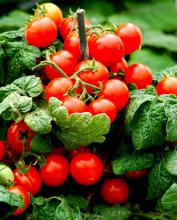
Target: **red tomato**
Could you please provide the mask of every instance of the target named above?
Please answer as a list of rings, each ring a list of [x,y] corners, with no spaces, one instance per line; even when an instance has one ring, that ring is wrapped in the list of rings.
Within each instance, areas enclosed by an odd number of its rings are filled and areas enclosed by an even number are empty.
[[[124,46],[122,40],[116,35],[112,33],[105,33],[99,36],[94,41],[90,41],[93,43],[88,42],[90,56],[98,61],[102,63],[106,66],[109,66],[117,62],[119,62],[121,61],[124,54]]]
[[[30,169],[25,173],[21,173],[21,171],[17,168],[13,171],[15,178],[15,185],[18,186],[22,186],[24,188],[33,195],[37,194],[40,191],[42,183],[41,178],[39,172],[34,166],[30,166],[30,167],[26,165],[26,169]]]
[[[147,86],[152,84],[152,73],[150,69],[145,65],[140,63],[136,63],[131,65],[127,68],[124,80],[125,84],[134,83],[138,89],[145,89]]]
[[[90,149],[88,147],[84,146],[81,146],[76,149],[70,151],[68,155],[68,158],[71,160],[72,159],[79,154],[83,152],[90,152]]]
[[[40,174],[43,181],[46,185],[54,187],[62,185],[67,179],[69,174],[69,164],[66,158],[62,156],[57,154],[52,154],[54,155],[49,155],[46,159],[46,164],[42,167],[40,169]]]
[[[147,169],[142,169],[144,170],[131,171],[126,173],[126,176],[133,178],[137,178],[145,176],[147,173]]]
[[[106,179],[102,184],[100,189],[100,193],[103,200],[111,205],[124,203],[128,198],[129,194],[129,187],[127,183],[123,179],[119,178],[114,178],[110,179]]]
[[[177,96],[177,77],[166,77],[164,78],[158,82],[157,87],[156,85],[156,90],[158,95],[167,94],[173,94]]]
[[[70,166],[70,172],[74,180],[78,183],[84,185],[91,185],[96,183],[101,177],[103,173],[104,168],[101,160],[98,156],[92,153],[87,152],[83,152],[74,157],[71,161]]]
[[[80,45],[80,40],[79,35],[77,31],[74,31],[70,32],[67,36],[64,41],[64,49],[68,51],[74,55],[77,59],[79,61],[81,60]]]
[[[71,80],[67,78],[62,77],[60,78],[56,78],[49,82],[49,83],[46,87],[45,92],[46,100],[48,101],[50,97],[55,97],[62,101],[64,99],[66,94],[67,94],[68,90],[68,89],[72,88],[73,84],[72,80]]]
[[[13,153],[22,155],[21,154],[23,153],[24,145],[24,140],[26,137],[26,147],[25,151],[29,151],[30,149],[30,144],[32,139],[35,134],[25,123],[24,121],[21,121],[17,123],[14,122],[8,129],[7,134],[7,143],[8,147],[12,152]]]
[[[97,61],[95,61],[95,70],[85,70],[83,71],[78,75],[82,81],[96,86],[99,86],[100,83],[104,83],[103,84],[109,79],[109,73],[107,69],[104,65]],[[89,67],[92,66],[93,66],[93,60],[85,60],[81,62],[76,66],[75,72],[76,72]],[[87,87],[88,92],[91,93],[92,93],[92,89],[89,87]]]
[[[72,18],[74,17],[68,16],[63,20],[63,21],[60,27],[60,33],[63,39],[65,39],[67,35],[68,35],[70,31],[72,31],[75,25],[76,25],[76,27],[78,26],[77,19]],[[90,26],[90,22],[86,19],[85,20],[85,24],[86,26]]]
[[[63,106],[68,110],[68,114],[77,113],[87,112],[87,107],[85,103],[79,98],[75,97],[71,97],[70,96],[66,97],[63,101]]]
[[[117,113],[117,109],[113,102],[112,102],[108,99],[102,98],[94,100],[90,103],[88,108],[90,113],[93,115],[96,115],[102,113],[108,114],[107,115],[110,119],[111,123],[115,120]]]
[[[40,17],[41,11],[41,9],[46,11],[45,16],[46,17],[47,17],[54,21],[58,28],[60,26],[63,20],[63,17],[61,9],[56,5],[52,3],[43,3],[45,4],[41,4],[35,11],[34,16],[36,17]]]
[[[54,63],[60,68],[69,76],[71,76],[74,72],[74,70],[77,64],[77,60],[74,55],[72,55],[69,51],[63,50],[61,50],[52,55],[50,59]],[[51,80],[55,78],[62,77],[61,73],[54,68],[54,67],[48,65],[46,66],[45,67],[45,72],[48,78],[49,79]]]
[[[122,109],[127,105],[129,97],[129,91],[127,85],[123,82],[117,79],[110,79],[105,83],[102,91],[99,95],[99,96],[103,96],[104,98],[108,99],[112,102],[114,103],[117,108],[118,111]]]
[[[127,55],[133,52],[141,47],[142,39],[142,35],[141,31],[138,26],[135,25],[131,23],[125,23],[123,24],[122,24],[117,28],[116,33],[121,39],[123,41],[125,49],[125,54]]]
[[[30,203],[30,197],[26,189],[21,186],[14,186],[10,188],[9,191],[15,194],[19,195],[19,194],[21,195],[24,202],[24,209],[20,208],[22,207],[17,208],[17,210],[13,212],[13,215],[17,215],[22,213],[26,210]]]
[[[126,70],[128,67],[128,65],[125,59],[123,57],[121,61],[122,62],[119,62],[115,63],[110,66],[110,71],[115,73],[126,72]]]
[[[4,158],[5,152],[6,151],[4,141],[0,140],[0,161]]]
[[[51,44],[53,43],[57,36],[58,32],[56,24],[50,18],[44,17],[40,17],[31,21],[28,25],[25,30],[25,38],[28,44],[38,47],[47,47]]]

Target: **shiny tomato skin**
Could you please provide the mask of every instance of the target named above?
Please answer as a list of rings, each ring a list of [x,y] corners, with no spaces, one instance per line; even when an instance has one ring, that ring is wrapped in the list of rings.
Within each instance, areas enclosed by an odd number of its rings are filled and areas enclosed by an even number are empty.
[[[116,35],[112,33],[105,33],[97,37],[97,39],[91,42],[93,43],[89,44],[88,43],[89,48],[89,52],[91,57],[100,62],[106,66],[108,66],[108,67],[113,64],[121,61],[124,54],[124,46],[122,40]]]
[[[103,173],[104,168],[101,160],[98,156],[92,153],[87,152],[83,152],[74,157],[71,161],[70,166],[70,172],[74,180],[78,183],[82,185],[92,185],[96,183],[101,177]]]
[[[114,73],[126,72],[126,70],[128,67],[128,65],[125,59],[123,57],[121,61],[122,62],[119,62],[115,63],[110,66],[110,71]]]
[[[152,85],[152,79],[153,79],[151,70],[145,65],[140,63],[136,63],[129,66],[126,71],[124,81],[127,84],[134,83],[138,89],[145,89],[148,85]]]
[[[73,83],[72,80],[71,80],[67,78],[62,77],[60,78],[56,78],[50,81],[48,84],[45,89],[45,96],[47,101],[49,101],[50,96],[51,97],[55,97],[62,101],[65,97],[69,89],[71,89],[73,87]]]
[[[71,76],[74,72],[74,70],[77,64],[77,60],[75,56],[68,51],[64,50],[61,50],[52,55],[50,59],[51,59],[52,63],[53,62],[60,68],[69,76]],[[48,78],[49,79],[51,80],[60,77],[62,77],[62,74],[53,67],[48,65],[46,66],[45,67],[45,72]]]
[[[81,146],[75,149],[70,151],[68,155],[68,158],[71,160],[72,159],[79,154],[83,152],[90,152],[90,149],[86,146]]]
[[[0,140],[0,161],[4,158],[6,150],[5,147],[4,141]]]
[[[25,38],[28,44],[31,45],[38,47],[43,47],[41,48],[47,47],[54,42],[57,36],[58,32],[56,24],[49,18],[47,17],[40,17],[31,21],[28,25],[25,30]]]
[[[33,196],[37,194],[40,190],[42,185],[42,181],[38,170],[33,166],[30,166],[30,167],[26,165],[26,169],[30,169],[25,173],[21,173],[19,169],[17,168],[13,171],[15,179],[14,180],[16,186],[21,186],[27,190],[28,192],[32,193]]]
[[[125,180],[124,180],[120,178],[114,178],[110,179],[105,179],[100,188],[100,193],[103,200],[111,205],[124,203],[128,198],[129,194],[129,187]]]
[[[127,176],[131,178],[139,178],[145,176],[147,173],[147,169],[146,168],[142,170],[140,170],[127,172],[126,175]]]
[[[60,33],[63,39],[65,39],[69,33],[73,30],[75,24],[77,28],[78,24],[77,23],[77,19],[75,19],[71,16],[66,16],[68,17],[64,18],[62,23],[61,24],[60,29]],[[85,20],[85,24],[86,26],[90,26],[90,22],[86,19]]]
[[[18,195],[20,194],[21,195],[24,202],[24,209],[23,209],[20,207],[18,207],[16,211],[13,212],[13,215],[17,215],[23,213],[28,207],[30,203],[30,197],[27,190],[21,186],[14,186],[10,188],[9,187],[9,191]]]
[[[131,23],[122,23],[116,30],[116,34],[120,37],[124,44],[125,52],[126,56],[127,55],[135,51],[141,47],[142,41],[142,35],[141,31],[139,27]]]
[[[156,85],[156,90],[158,95],[167,94],[173,94],[177,96],[177,77],[166,77],[164,78],[158,82],[157,87]]]
[[[109,118],[111,123],[115,120],[117,113],[117,109],[113,102],[112,103],[109,99],[103,98],[99,98],[101,99],[97,99],[91,102],[88,107],[89,112],[93,115],[96,115],[101,113],[105,113]]]
[[[121,110],[127,105],[129,98],[129,90],[126,84],[123,82],[117,79],[110,79],[105,83],[102,92],[98,95],[100,96],[110,100],[110,101],[114,103],[117,109],[117,111]]]
[[[80,98],[68,96],[69,97],[66,97],[63,101],[63,106],[67,109],[68,113],[68,114],[77,113],[87,112],[87,107],[86,105]]]
[[[60,26],[63,20],[63,15],[61,9],[56,5],[52,3],[43,3],[45,4],[41,4],[40,7],[38,7],[35,11],[34,15],[35,17],[39,17],[40,16],[40,12],[41,12],[40,8],[43,9],[47,10],[46,11],[45,15],[44,16],[49,18],[54,21],[58,28]]]
[[[29,151],[30,149],[30,145],[31,141],[35,134],[34,131],[33,131],[26,125],[24,121],[21,121],[17,123],[14,122],[8,129],[7,134],[7,143],[8,147],[11,152],[16,154],[21,155],[23,151],[24,145],[22,137],[24,134],[26,137],[26,150]],[[26,135],[27,132],[27,137]]]
[[[80,40],[79,35],[77,31],[74,31],[70,32],[67,36],[64,41],[64,49],[68,51],[74,55],[77,59],[79,61],[81,61],[80,45]]]
[[[49,155],[46,159],[46,164],[40,168],[40,174],[43,181],[46,185],[53,187],[59,186],[65,184],[63,183],[67,180],[69,173],[69,164],[67,160],[64,156],[56,154],[51,154],[53,155]]]

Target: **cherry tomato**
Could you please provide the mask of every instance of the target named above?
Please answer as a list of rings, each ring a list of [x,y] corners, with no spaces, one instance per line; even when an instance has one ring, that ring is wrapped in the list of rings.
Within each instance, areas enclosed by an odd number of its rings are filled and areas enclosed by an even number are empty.
[[[125,23],[123,24],[122,24],[117,28],[116,33],[121,39],[123,41],[125,49],[125,54],[127,55],[133,52],[141,47],[142,39],[142,35],[141,31],[138,26],[135,25],[131,23]]]
[[[144,170],[131,171],[126,173],[126,176],[133,178],[139,178],[145,176],[147,173],[147,169],[142,169]]]
[[[127,68],[124,80],[125,84],[134,83],[138,89],[143,89],[147,87],[147,86],[152,84],[152,73],[150,69],[145,65],[140,63],[136,63],[131,65]]]
[[[123,179],[119,178],[114,178],[110,179],[106,179],[102,184],[100,189],[100,193],[103,200],[111,205],[124,203],[128,198],[129,194],[129,187],[127,183]]]
[[[118,111],[122,109],[127,105],[129,97],[129,91],[127,85],[123,82],[117,79],[110,79],[105,83],[102,91],[99,95],[99,96],[103,96],[104,98],[108,99],[115,104],[116,107]]]
[[[51,44],[53,43],[57,36],[57,27],[56,25],[50,18],[46,17],[40,17],[31,21],[28,25],[25,30],[25,38],[28,44],[38,47],[47,47]]]
[[[54,187],[62,185],[67,179],[69,174],[69,164],[66,158],[62,156],[57,154],[52,154],[54,155],[49,155],[46,159],[46,164],[42,167],[40,169],[40,174],[43,181],[46,185]]]
[[[77,60],[74,55],[72,55],[69,51],[63,50],[61,50],[52,55],[50,59],[51,59],[52,63],[53,62],[60,68],[69,76],[71,76],[74,72],[74,70],[77,64]],[[54,68],[54,67],[48,65],[46,66],[45,67],[45,72],[48,78],[49,79],[51,80],[55,78],[62,77],[61,73]]]
[[[44,9],[45,11],[45,12],[44,16],[49,18],[54,21],[58,28],[60,26],[63,20],[63,15],[61,9],[56,5],[52,3],[45,3],[43,4],[42,4],[38,7],[37,8],[35,11],[34,16],[36,17],[40,17],[40,15],[43,11]]]
[[[60,33],[63,39],[67,38],[66,37],[69,33],[70,32],[72,31],[75,25],[76,25],[76,27],[78,26],[77,19],[74,18],[70,16],[67,16],[63,21],[60,27]],[[86,19],[85,20],[85,26],[90,26],[90,22]]]
[[[68,158],[71,160],[72,159],[79,154],[83,152],[90,152],[90,149],[88,147],[84,146],[81,146],[76,149],[70,151],[68,155]]]
[[[80,45],[80,40],[79,35],[77,31],[74,31],[70,32],[67,36],[64,41],[64,49],[68,51],[74,55],[77,59],[79,61],[81,61]]]
[[[122,72],[126,72],[126,70],[128,67],[128,65],[125,59],[123,57],[121,61],[122,62],[118,62],[111,65],[110,68],[111,72],[118,73]]]
[[[22,213],[26,210],[30,203],[30,197],[26,189],[21,186],[14,186],[10,188],[9,191],[15,194],[19,195],[19,194],[21,195],[24,202],[24,209],[20,207],[17,208],[17,210],[13,212],[13,215],[17,215]]]
[[[115,120],[117,113],[117,109],[113,102],[112,102],[108,99],[102,98],[94,100],[90,103],[88,108],[90,113],[93,115],[96,115],[102,113],[108,114],[107,115],[110,119],[111,123]]]
[[[25,138],[26,140],[26,148],[25,150],[29,151],[30,149],[30,144],[32,139],[35,134],[25,123],[24,121],[21,121],[17,123],[14,122],[8,129],[7,134],[7,142],[9,149],[13,152],[11,153],[19,154],[21,155],[23,151],[25,143],[24,142]]]
[[[4,157],[5,153],[6,149],[5,151],[5,146],[4,141],[0,140],[0,162]]]
[[[166,77],[164,78],[158,82],[157,87],[156,85],[156,90],[158,95],[167,94],[173,94],[177,96],[177,77]]]
[[[60,78],[56,78],[49,82],[49,83],[46,87],[45,92],[46,100],[48,101],[50,97],[55,97],[62,101],[64,99],[66,94],[67,94],[68,90],[68,89],[72,88],[73,84],[72,80],[71,80],[67,78],[62,77]]]
[[[63,101],[63,106],[68,110],[68,114],[77,113],[87,112],[87,107],[85,103],[79,98],[75,97],[71,97],[70,96],[66,97]]]
[[[15,178],[15,185],[20,186],[21,186],[27,190],[29,192],[33,194],[31,195],[35,195],[40,191],[42,183],[41,178],[39,172],[34,166],[30,166],[30,167],[26,165],[27,172],[23,173],[17,168],[13,171]]]
[[[84,185],[91,185],[96,183],[101,177],[103,173],[103,169],[104,169],[101,159],[96,155],[92,153],[87,152],[83,152],[74,157],[71,161],[70,166],[70,172],[74,180],[78,183]]]
[[[80,74],[78,75],[81,80],[85,82],[99,87],[100,83],[104,84],[109,78],[109,74],[107,69],[104,65],[97,61],[89,60],[85,60],[81,62],[76,66],[75,72],[80,71]],[[82,71],[80,70],[88,68],[91,66],[95,69],[91,70],[84,70]],[[91,93],[92,93],[92,88],[88,87],[87,88],[88,92]]]
[[[112,33],[105,33],[97,37],[91,44],[88,42],[90,56],[98,61],[102,63],[106,66],[109,66],[117,62],[119,62],[121,61],[124,54],[124,46],[122,40],[116,35]]]

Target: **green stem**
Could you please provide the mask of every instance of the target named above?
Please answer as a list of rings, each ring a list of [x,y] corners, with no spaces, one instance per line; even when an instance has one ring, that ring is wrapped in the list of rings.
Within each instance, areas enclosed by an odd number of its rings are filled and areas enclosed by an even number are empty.
[[[73,74],[70,78],[71,79],[73,79],[77,76],[82,72],[92,70],[90,71],[94,71],[96,69],[93,67],[86,67],[88,68],[84,68],[79,70]]]

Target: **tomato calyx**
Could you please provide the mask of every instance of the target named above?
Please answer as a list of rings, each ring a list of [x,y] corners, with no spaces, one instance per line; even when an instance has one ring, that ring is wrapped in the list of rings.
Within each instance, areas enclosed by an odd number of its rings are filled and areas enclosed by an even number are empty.
[[[37,17],[44,17],[47,12],[47,10],[44,5],[39,5],[41,4],[36,3],[36,9],[34,9],[34,11],[38,10],[38,14]]]

